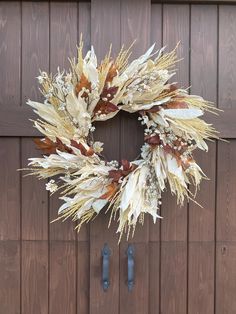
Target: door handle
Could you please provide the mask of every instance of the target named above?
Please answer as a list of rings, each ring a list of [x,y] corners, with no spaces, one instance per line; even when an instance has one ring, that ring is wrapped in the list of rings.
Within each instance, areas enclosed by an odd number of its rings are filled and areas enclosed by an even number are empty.
[[[133,245],[129,245],[126,253],[127,255],[127,259],[128,259],[127,263],[128,269],[128,291],[131,291],[133,289],[134,283],[134,247]]]
[[[109,267],[111,251],[108,245],[106,244],[104,244],[104,246],[102,250],[102,282],[103,290],[106,291],[109,287],[110,283],[109,276]]]

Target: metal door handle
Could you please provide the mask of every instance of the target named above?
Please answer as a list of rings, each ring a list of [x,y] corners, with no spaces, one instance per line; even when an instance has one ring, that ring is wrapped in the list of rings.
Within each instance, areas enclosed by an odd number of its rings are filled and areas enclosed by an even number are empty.
[[[103,290],[106,291],[109,287],[110,283],[109,278],[109,261],[111,253],[111,251],[107,244],[105,244],[102,250],[102,282]]]
[[[128,289],[130,292],[133,288],[134,284],[134,247],[133,245],[129,245],[126,253],[128,258]]]

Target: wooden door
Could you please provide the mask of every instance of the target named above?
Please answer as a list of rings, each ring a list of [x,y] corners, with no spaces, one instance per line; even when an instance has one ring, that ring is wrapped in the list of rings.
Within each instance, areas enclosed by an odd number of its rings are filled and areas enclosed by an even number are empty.
[[[180,3],[160,3],[147,0],[93,0],[89,2],[47,1],[37,2],[0,2],[0,156],[1,168],[0,191],[0,314],[132,314],[231,314],[236,313],[236,209],[236,178],[236,125],[234,121],[236,117],[236,5],[212,2],[208,4],[194,4],[187,0]],[[126,250],[129,244],[124,240],[118,246],[114,223],[107,230],[108,216],[102,215],[76,235],[71,222],[49,224],[56,216],[59,203],[56,197],[49,198],[43,183],[32,177],[25,177],[15,170],[27,165],[27,157],[38,155],[31,138],[39,135],[28,120],[32,113],[25,103],[28,98],[41,100],[35,79],[39,68],[54,72],[58,66],[68,68],[67,58],[76,54],[76,44],[82,31],[86,50],[93,44],[100,59],[112,43],[115,54],[123,44],[128,45],[137,38],[132,57],[138,56],[155,41],[158,47],[165,45],[171,50],[180,40],[179,55],[185,59],[179,64],[177,80],[185,86],[191,86],[191,92],[199,94],[212,101],[224,111],[219,118],[208,117],[221,132],[221,137],[230,139],[230,143],[220,142],[210,144],[209,154],[196,154],[200,164],[211,180],[203,183],[197,199],[204,208],[189,203],[180,208],[175,205],[175,199],[168,193],[164,193],[161,213],[165,218],[154,225],[147,217],[143,228],[138,227],[134,238],[129,241],[135,246],[135,285],[132,293],[127,290],[127,263]],[[97,126],[96,137],[105,142],[105,153],[109,159],[133,158],[138,154],[142,141],[143,132],[135,117],[122,113],[112,120]],[[107,292],[103,291],[101,285],[101,252],[105,242],[112,250],[110,278],[111,283]]]

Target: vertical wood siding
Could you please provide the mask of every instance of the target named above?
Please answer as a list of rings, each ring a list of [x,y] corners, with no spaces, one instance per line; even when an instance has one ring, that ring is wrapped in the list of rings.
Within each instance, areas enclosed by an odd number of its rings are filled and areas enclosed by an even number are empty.
[[[236,5],[175,4],[153,3],[149,0],[93,0],[89,2],[0,2],[0,158],[1,168],[0,191],[0,314],[148,314],[236,314],[236,186],[236,129],[234,121],[236,117]],[[101,215],[93,222],[82,229],[79,235],[73,230],[74,225],[71,221],[49,224],[57,215],[57,209],[60,204],[56,196],[49,198],[43,183],[32,177],[25,177],[15,170],[26,166],[28,156],[38,156],[31,138],[38,134],[26,120],[32,115],[25,103],[28,98],[41,100],[35,77],[40,69],[55,72],[57,67],[68,68],[68,57],[74,56],[81,31],[86,51],[92,43],[100,60],[113,43],[113,54],[117,53],[123,44],[128,45],[136,38],[132,59],[143,52],[155,41],[158,48],[165,45],[171,50],[179,40],[178,54],[185,59],[180,62],[176,80],[184,86],[189,86],[192,93],[201,94],[225,111],[216,124],[222,132],[222,136],[230,139],[230,145],[224,142],[210,143],[208,155],[197,151],[196,157],[211,180],[203,183],[197,197],[203,208],[191,203],[178,207],[169,192],[164,193],[161,214],[165,218],[154,225],[147,216],[143,228],[138,228],[135,236],[130,242],[135,244],[135,268],[136,278],[134,290],[130,293],[127,289],[127,258],[125,254],[128,243],[124,240],[117,246],[116,223],[107,229],[109,215]],[[113,119],[97,125],[96,138],[105,142],[105,154],[109,159],[136,158],[143,140],[143,132],[136,118],[126,113],[121,113]],[[101,249],[106,241],[112,249],[110,278],[111,286],[105,294],[101,287]]]

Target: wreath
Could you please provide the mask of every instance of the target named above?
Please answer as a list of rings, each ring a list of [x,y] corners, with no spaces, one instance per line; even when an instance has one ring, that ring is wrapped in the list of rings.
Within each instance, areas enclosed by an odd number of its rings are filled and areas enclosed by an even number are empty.
[[[168,53],[164,53],[164,48],[154,52],[154,45],[149,48],[145,54],[128,64],[131,48],[125,50],[123,46],[116,58],[111,58],[111,49],[98,66],[93,46],[83,58],[83,43],[81,39],[78,49],[78,57],[70,59],[70,68],[68,72],[58,70],[55,76],[43,72],[37,77],[45,98],[44,103],[30,101],[26,102],[34,109],[39,118],[34,121],[34,125],[45,137],[35,139],[36,146],[44,152],[41,158],[30,158],[29,169],[41,179],[54,178],[46,183],[46,189],[53,193],[60,189],[60,198],[64,201],[58,212],[58,219],[71,217],[73,221],[78,221],[76,228],[80,230],[81,225],[90,221],[105,207],[118,222],[118,230],[119,234],[134,232],[137,222],[143,223],[145,213],[149,213],[153,218],[154,223],[162,216],[158,214],[161,202],[161,194],[168,185],[172,194],[176,195],[178,203],[182,204],[185,198],[193,200],[196,194],[190,191],[189,184],[193,184],[197,189],[202,178],[207,178],[191,154],[197,148],[207,151],[206,139],[217,138],[217,133],[212,126],[200,118],[205,111],[216,112],[213,104],[196,95],[188,95],[188,89],[179,88],[176,83],[171,83],[170,79],[175,75],[175,66],[178,61],[175,49]],[[107,161],[102,154],[103,142],[93,140],[94,122],[112,119],[121,110],[139,114],[139,120],[144,127],[144,143],[141,149],[141,157],[137,160]]]

